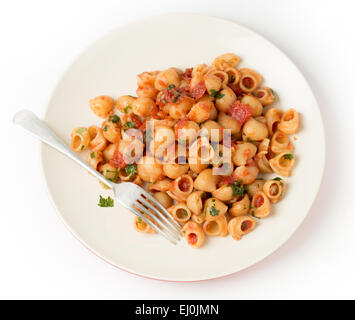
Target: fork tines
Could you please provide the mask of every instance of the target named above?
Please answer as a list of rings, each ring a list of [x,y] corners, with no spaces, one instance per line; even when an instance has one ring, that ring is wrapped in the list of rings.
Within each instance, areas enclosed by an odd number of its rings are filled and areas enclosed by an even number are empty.
[[[173,218],[163,206],[153,197],[143,189],[141,191],[141,197],[139,198],[133,203],[132,208],[133,213],[139,217],[156,231],[162,235],[167,239],[174,244],[176,244],[176,241],[180,239],[180,235],[181,227]]]

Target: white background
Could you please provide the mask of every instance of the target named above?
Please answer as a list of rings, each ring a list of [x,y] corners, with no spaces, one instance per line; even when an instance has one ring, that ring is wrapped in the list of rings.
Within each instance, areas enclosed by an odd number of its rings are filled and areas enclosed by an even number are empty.
[[[190,0],[168,1],[87,1],[34,1],[2,1],[0,5],[0,128],[1,132],[0,235],[0,298],[129,299],[272,299],[355,298],[355,218],[354,157],[355,81],[354,1],[296,1],[274,0],[224,1]],[[140,278],[112,267],[87,251],[69,232],[60,221],[50,201],[42,175],[38,142],[11,124],[12,115],[19,109],[26,107],[43,116],[50,95],[62,73],[83,50],[102,35],[116,27],[144,16],[177,11],[207,14],[237,22],[248,27],[269,39],[287,54],[303,72],[313,89],[320,106],[326,131],[327,146],[325,175],[319,194],[307,218],[291,239],[276,252],[261,262],[237,274],[221,279],[197,283],[170,283]]]

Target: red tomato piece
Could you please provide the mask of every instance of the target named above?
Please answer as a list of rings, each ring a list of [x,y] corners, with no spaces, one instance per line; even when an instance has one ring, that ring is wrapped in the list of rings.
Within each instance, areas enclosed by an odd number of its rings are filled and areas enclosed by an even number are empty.
[[[201,81],[193,88],[191,93],[192,93],[193,98],[197,99],[197,100],[201,98],[207,90],[204,82],[202,81]]]
[[[240,124],[243,125],[250,117],[253,113],[253,109],[249,105],[241,103],[241,102],[237,100],[231,106],[229,112],[232,117]]]
[[[122,153],[118,150],[118,146],[116,146],[116,151],[115,149],[114,157],[108,163],[116,168],[120,167],[118,168],[122,169],[125,168],[127,165],[124,160]]]
[[[258,209],[260,207],[264,204],[264,200],[263,196],[259,195],[255,200],[255,205]]]
[[[188,236],[188,243],[192,245],[196,244],[197,242],[197,235],[194,233],[190,233]]]

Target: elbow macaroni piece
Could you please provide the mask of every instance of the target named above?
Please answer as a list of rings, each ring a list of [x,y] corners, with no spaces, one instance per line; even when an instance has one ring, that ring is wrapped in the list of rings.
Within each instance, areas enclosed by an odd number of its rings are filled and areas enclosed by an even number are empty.
[[[142,97],[155,98],[158,92],[158,91],[155,87],[155,82],[156,78],[160,71],[155,71],[151,72],[144,72],[138,75],[137,78],[137,87],[138,85],[136,92],[139,97]]]
[[[243,140],[246,141],[250,140],[253,141],[261,141],[268,137],[268,129],[266,125],[262,122],[250,117],[244,125],[242,130]]]
[[[91,126],[88,128],[88,132],[90,136],[90,140],[89,147],[91,151],[102,151],[106,148],[107,142],[107,141],[103,134],[103,130],[100,128],[96,126]]]
[[[90,136],[86,127],[77,127],[72,131],[71,136],[72,140],[71,142],[72,150],[76,152],[80,152],[88,148],[88,147],[90,143]]]
[[[284,194],[286,189],[286,185],[285,181],[281,180],[267,180],[263,186],[263,191],[268,198],[269,198],[271,202],[276,203],[280,201]]]
[[[135,229],[139,232],[146,233],[156,233],[156,232],[150,225],[145,222],[142,218],[135,216],[134,221],[134,225]]]
[[[169,69],[159,72],[155,80],[155,88],[160,91],[167,88],[169,85],[173,85],[177,88],[180,84],[180,76],[178,70],[175,68],[169,68]]]
[[[194,215],[198,216],[201,215],[203,208],[203,200],[205,200],[206,194],[204,191],[193,191],[187,198],[186,203],[188,207]]]
[[[199,174],[195,180],[193,186],[196,189],[202,191],[208,192],[212,192],[216,190],[216,186],[218,181],[218,177],[214,175],[213,174],[212,169],[206,169],[199,173]]]
[[[114,106],[114,102],[112,98],[108,96],[99,96],[89,100],[89,104],[92,111],[99,117],[103,118],[107,118],[110,113],[111,115]]]
[[[291,153],[284,152],[279,154],[275,157],[269,160],[269,162],[270,166],[275,173],[279,174],[284,177],[289,177],[291,174],[292,169],[294,165],[294,157],[292,153]]]
[[[255,220],[247,216],[239,216],[231,219],[228,224],[228,230],[234,240],[241,240],[242,236],[252,231],[255,227]]]
[[[231,68],[229,67],[235,68],[238,64],[240,60],[240,58],[236,55],[232,53],[227,53],[219,56],[214,59],[213,63],[212,63],[214,67],[220,70],[224,70],[227,68]]]
[[[286,134],[281,131],[276,131],[272,137],[271,142],[271,151],[276,154],[278,154],[284,152],[292,152],[293,150],[293,146],[289,138]]]
[[[242,142],[237,144],[236,149],[233,154],[232,157],[233,162],[236,166],[240,166],[245,165],[254,157],[257,151],[257,147],[253,144],[249,142]]]
[[[246,95],[245,94],[241,100],[241,103],[248,105],[253,109],[253,113],[252,116],[255,117],[261,116],[263,111],[263,106],[259,101],[259,100],[250,94]]]
[[[173,204],[173,199],[165,192],[161,192],[161,191],[153,194],[153,197],[161,204],[166,208],[168,208],[172,206]]]
[[[145,156],[138,162],[137,167],[137,172],[139,176],[143,181],[148,182],[154,182],[161,178],[163,175],[163,169],[161,164],[157,162],[157,160],[153,157],[149,156]]]
[[[298,112],[293,109],[288,109],[283,115],[279,124],[278,125],[278,129],[286,134],[293,134],[297,132],[299,128],[299,123],[300,121]]]
[[[249,213],[250,205],[250,200],[248,194],[246,194],[240,199],[239,199],[235,202],[234,202],[229,210],[230,215],[235,217],[239,216],[243,216],[248,214]]]
[[[262,80],[261,76],[255,71],[251,69],[247,68],[244,68],[240,69],[241,74],[241,78],[239,84],[241,90],[247,93],[250,93],[256,90],[257,86],[258,87]]]
[[[261,191],[257,191],[252,198],[250,212],[251,215],[256,217],[259,218],[263,218],[269,215],[271,210],[270,206],[270,202],[266,195]]]
[[[172,215],[175,220],[182,224],[185,223],[190,220],[191,216],[191,212],[188,208],[185,203],[181,202],[172,206],[167,209],[170,214]]]
[[[275,101],[275,95],[273,91],[268,87],[263,87],[258,89],[253,93],[256,98],[261,102],[263,106],[267,106],[271,104]]]
[[[128,95],[126,95],[119,97],[116,101],[116,108],[121,112],[125,114],[130,114],[133,112],[132,108],[133,102],[134,102],[136,98],[133,97]]]
[[[215,220],[209,220],[205,221],[203,225],[203,229],[206,235],[211,236],[220,236],[225,237],[228,233],[228,223],[226,218],[224,214],[217,219]]]
[[[189,245],[194,248],[198,248],[202,246],[204,242],[205,236],[202,227],[197,223],[193,221],[188,221],[184,226],[182,230],[182,235],[186,238]]]
[[[222,216],[224,216],[228,209],[228,206],[226,205],[221,201],[213,197],[206,200],[204,207],[203,215],[205,216],[207,221],[211,221],[216,220]]]
[[[271,135],[273,135],[276,131],[279,123],[280,123],[282,115],[282,111],[279,109],[275,108],[271,108],[267,110],[265,114],[266,121],[270,136]]]
[[[220,91],[220,98],[217,98],[215,103],[218,110],[225,113],[228,112],[231,106],[236,100],[237,98],[233,90],[226,86]]]
[[[190,195],[193,190],[193,180],[190,175],[185,174],[172,181],[169,187],[169,191],[167,191],[168,195],[175,200],[179,202],[182,201],[186,201],[187,197]]]

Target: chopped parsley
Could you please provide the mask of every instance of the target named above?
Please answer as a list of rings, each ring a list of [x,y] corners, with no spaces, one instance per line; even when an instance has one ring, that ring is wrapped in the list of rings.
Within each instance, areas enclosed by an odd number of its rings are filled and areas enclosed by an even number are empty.
[[[83,144],[81,147],[81,150],[83,150],[85,146]]]
[[[142,223],[142,219],[140,218],[138,218],[138,223]]]
[[[233,75],[231,75],[230,80],[230,81],[232,84],[235,80],[235,76]]]
[[[269,88],[271,93],[274,97],[276,96],[275,91],[273,89]]]
[[[255,143],[253,142],[256,142],[248,137],[247,138],[247,142]]]
[[[103,131],[107,132],[106,131],[108,130],[108,126],[106,124],[103,129]]]
[[[130,121],[128,123],[127,121],[124,125],[125,127],[134,128],[135,128],[135,123]]]
[[[114,123],[118,123],[120,119],[119,118],[117,115],[112,115],[110,116],[109,117],[109,121],[113,122]]]
[[[220,93],[220,92],[213,89],[211,90],[210,91],[210,96],[214,98],[219,99],[225,96],[223,95],[225,94]]]
[[[129,173],[129,178],[131,178],[135,176],[136,174],[136,165],[134,164],[130,164],[125,167],[125,171],[128,175]]]
[[[183,208],[183,212],[186,217],[188,216],[188,212],[184,209]]]
[[[126,113],[127,114],[129,109],[132,109],[132,106],[128,105],[125,109],[124,107],[124,113]]]
[[[94,152],[90,153],[91,160],[92,159],[96,158],[95,157],[95,153]]]
[[[108,178],[109,180],[113,182],[117,182],[118,180],[118,175],[120,171],[120,167],[118,167],[115,171],[111,170],[106,170],[106,172],[114,173],[115,174],[113,178]],[[101,173],[102,175],[102,172]]]
[[[232,185],[228,185],[232,188],[233,193],[233,197],[238,195],[239,196],[243,196],[243,195],[246,191],[246,190],[242,185],[241,187],[242,180],[236,180]]]
[[[261,219],[259,217],[255,216],[255,211],[252,211],[251,214],[252,216],[258,219]]]
[[[169,90],[173,89],[174,87],[175,89],[175,85],[174,84],[170,84],[167,88]]]
[[[204,207],[202,215],[205,217],[206,217],[207,203],[208,202],[206,202]]]
[[[211,216],[215,216],[219,215],[220,210],[217,210],[214,205],[212,207],[211,205],[210,211],[209,211],[211,215]]]
[[[293,160],[294,158],[293,154],[287,154],[283,156],[285,157],[284,158],[289,160]]]
[[[106,199],[100,195],[100,197],[99,201],[98,206],[103,207],[113,207],[114,205],[114,201],[109,195],[107,199]]]
[[[76,133],[80,134],[81,135],[88,130],[84,127],[80,127],[82,128],[78,128],[76,131]]]
[[[280,181],[283,180],[279,177],[276,177],[272,179],[276,181]]]
[[[172,101],[174,102],[172,103],[176,103],[181,95],[180,93],[176,92]]]

